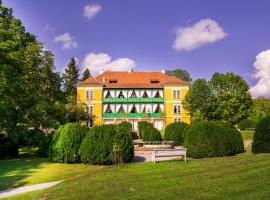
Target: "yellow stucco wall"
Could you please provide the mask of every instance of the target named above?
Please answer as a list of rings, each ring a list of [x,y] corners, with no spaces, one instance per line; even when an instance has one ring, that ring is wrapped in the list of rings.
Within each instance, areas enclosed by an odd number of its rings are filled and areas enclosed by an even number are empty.
[[[190,116],[188,112],[183,108],[182,103],[183,100],[188,91],[188,86],[165,86],[164,89],[164,98],[165,116],[165,125],[167,126],[168,124],[173,123],[175,118],[181,118],[181,121],[186,123],[190,124]],[[181,113],[179,114],[174,114],[173,109],[173,105],[175,104],[180,104],[181,108]],[[179,99],[175,99],[173,96],[173,91],[176,90],[180,90],[180,97]]]
[[[98,125],[102,123],[102,86],[78,86],[77,89],[77,99],[78,105],[85,108],[86,106],[86,105],[90,104],[94,106],[94,110],[93,108],[94,114],[94,125]],[[86,91],[89,90],[93,90],[93,99],[86,99]]]

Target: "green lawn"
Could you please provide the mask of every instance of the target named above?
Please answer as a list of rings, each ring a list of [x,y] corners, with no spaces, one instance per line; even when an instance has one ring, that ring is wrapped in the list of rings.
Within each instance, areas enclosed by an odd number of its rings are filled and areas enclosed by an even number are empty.
[[[3,175],[2,165],[7,167],[4,163],[11,162],[15,165],[9,167],[9,174],[26,173],[21,169],[17,170],[16,165],[25,166],[19,162],[28,162],[29,168],[25,171],[31,171],[27,176],[20,180],[28,184],[32,184],[41,181],[57,180],[67,178],[67,180],[52,188],[48,189],[15,196],[9,199],[114,199],[214,199],[269,199],[270,195],[270,154],[263,154],[253,155],[249,150],[245,153],[230,157],[202,159],[189,159],[186,164],[182,161],[173,161],[161,162],[156,164],[148,163],[133,163],[122,166],[91,166],[80,164],[51,164],[43,159],[30,159],[18,160],[4,161],[0,163],[1,175]],[[2,188],[3,184],[1,180]]]
[[[247,140],[253,140],[254,131],[241,131],[242,136],[244,141]]]

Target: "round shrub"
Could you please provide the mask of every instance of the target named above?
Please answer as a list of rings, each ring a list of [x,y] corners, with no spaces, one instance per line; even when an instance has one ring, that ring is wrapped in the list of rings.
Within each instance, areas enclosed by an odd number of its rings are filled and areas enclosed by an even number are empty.
[[[134,150],[132,138],[132,127],[130,123],[126,122],[123,122],[117,125],[107,125],[97,126],[89,130],[81,145],[80,150],[81,161],[85,163],[96,164],[111,164],[114,162],[127,162],[131,161],[134,155]]]
[[[139,133],[140,138],[144,140],[145,141],[161,141],[161,135],[159,131],[152,125],[154,124],[144,121],[140,121],[139,123],[138,121]]]
[[[249,128],[255,128],[256,125],[255,124],[252,120],[248,119],[245,119],[241,121],[237,124],[239,125],[237,125],[240,130],[245,130]]]
[[[122,122],[116,126],[116,135],[113,143],[119,147],[119,153],[120,159],[124,162],[128,162],[132,160],[134,156],[134,148],[132,136],[132,127],[131,123],[127,122]]]
[[[270,116],[262,119],[258,124],[255,130],[254,137],[253,135],[252,152],[255,153],[270,153]]]
[[[54,135],[52,141],[50,149],[50,158],[52,161],[59,162],[71,163],[80,162],[80,157],[78,153],[81,143],[86,134],[88,130],[88,128],[78,123],[67,123],[59,128]]]
[[[234,127],[230,125],[226,124],[222,122],[213,122],[199,121],[201,122],[196,122],[192,124],[186,129],[185,133],[184,144],[188,151],[188,155],[195,158],[210,157],[225,156],[234,155],[238,153],[243,152],[244,150],[243,140],[240,132]]]
[[[90,129],[83,141],[80,148],[80,152],[81,160],[84,163],[97,164],[112,164],[113,159],[112,156],[114,137],[116,133],[116,127],[117,126],[109,124],[111,125],[94,126],[96,127]]]
[[[183,132],[187,124],[180,122],[175,122],[170,124],[165,128],[165,130],[164,139],[168,141],[175,141],[173,142],[177,145],[179,145],[183,144],[184,137],[183,136]]]

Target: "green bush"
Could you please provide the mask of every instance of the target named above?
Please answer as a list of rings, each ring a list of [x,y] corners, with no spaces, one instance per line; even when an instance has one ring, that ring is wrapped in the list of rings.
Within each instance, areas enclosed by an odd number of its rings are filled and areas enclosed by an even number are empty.
[[[131,123],[127,122],[122,122],[116,126],[116,135],[114,140],[115,140],[114,144],[118,146],[119,146],[119,151],[120,149],[119,155],[123,162],[128,162],[132,160],[134,156],[134,148],[132,136],[132,127]]]
[[[79,152],[81,157],[81,161],[84,163],[97,164],[112,164],[112,153],[113,147],[114,137],[116,133],[116,126],[114,125],[103,125],[101,126],[94,126],[96,127],[90,129],[83,141],[81,145],[80,150]]]
[[[254,137],[253,135],[252,152],[255,153],[270,153],[270,116],[262,119],[258,124],[255,130]]]
[[[247,119],[245,119],[241,121],[238,123],[238,128],[241,130],[245,130],[249,128],[255,128],[256,126],[255,122],[251,121],[253,120]]]
[[[222,122],[213,122],[199,121],[201,122],[196,122],[192,124],[184,131],[185,133],[184,144],[187,149],[189,156],[196,158],[208,157],[227,156],[234,155],[238,153],[243,152],[244,150],[243,140],[240,132],[234,127],[230,125],[226,124]]]
[[[139,133],[140,138],[144,140],[145,141],[161,141],[161,135],[159,131],[152,125],[154,124],[144,121],[140,121],[139,123],[138,121]]]
[[[183,144],[184,139],[183,134],[183,132],[187,124],[180,122],[175,122],[170,124],[165,128],[165,132],[164,139],[168,141],[174,141],[176,145],[180,145]]]
[[[56,162],[60,162],[71,163],[80,162],[80,157],[78,153],[81,143],[86,134],[88,130],[88,128],[78,123],[67,123],[59,128],[54,135],[50,147],[50,151],[49,155],[51,160]]]
[[[81,145],[80,150],[81,161],[85,163],[96,164],[112,164],[118,158],[118,162],[127,162],[131,161],[134,155],[134,151],[132,137],[132,128],[130,123],[126,122],[123,122],[117,125],[107,125],[97,126],[89,130]]]

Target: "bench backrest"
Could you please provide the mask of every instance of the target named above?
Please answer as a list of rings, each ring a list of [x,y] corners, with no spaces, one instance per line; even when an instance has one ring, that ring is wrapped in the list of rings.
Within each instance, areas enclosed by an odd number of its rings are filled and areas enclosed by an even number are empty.
[[[186,148],[182,148],[180,149],[156,149],[154,150],[154,154],[157,156],[166,156],[164,155],[172,156],[185,155],[186,153],[187,148],[186,150]]]

